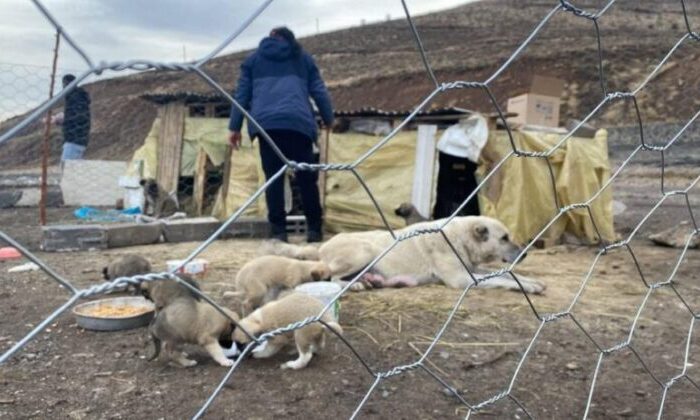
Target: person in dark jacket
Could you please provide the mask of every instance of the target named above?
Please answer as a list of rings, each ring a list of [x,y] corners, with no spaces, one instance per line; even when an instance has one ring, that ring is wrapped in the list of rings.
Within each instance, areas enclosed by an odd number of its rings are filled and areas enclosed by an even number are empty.
[[[272,29],[269,36],[260,41],[258,49],[243,62],[234,98],[251,116],[270,137],[275,144],[288,159],[298,162],[313,163],[313,144],[318,136],[315,116],[309,97],[313,99],[327,128],[333,124],[333,110],[330,97],[313,58],[303,50],[291,30],[285,27]],[[297,171],[295,175],[301,194],[302,204],[307,224],[307,242],[318,242],[322,241],[322,213],[317,182],[318,173],[310,171]],[[266,191],[268,217],[273,237],[283,241],[287,241],[283,177],[279,177]],[[258,128],[253,123],[247,122],[250,138],[260,137],[260,151],[263,170],[268,179],[278,172],[284,164],[267,142],[261,138]],[[240,132],[244,115],[233,105],[229,121],[230,142],[234,148],[238,148],[241,140]]]
[[[90,127],[90,98],[88,93],[83,89],[77,86],[65,96],[64,103],[64,110],[62,120],[63,142],[63,147],[61,161],[72,159],[82,159],[83,155],[88,143]],[[62,79],[63,88],[66,88],[69,84],[75,80],[75,76],[71,74],[67,74]],[[59,122],[60,118],[55,121]]]

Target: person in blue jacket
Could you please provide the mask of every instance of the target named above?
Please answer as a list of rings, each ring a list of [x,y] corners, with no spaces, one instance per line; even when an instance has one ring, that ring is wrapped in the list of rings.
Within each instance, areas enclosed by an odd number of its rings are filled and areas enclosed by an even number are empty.
[[[270,137],[275,144],[288,159],[298,162],[313,163],[313,143],[317,140],[318,129],[310,98],[314,100],[324,124],[329,129],[333,122],[333,109],[330,97],[313,58],[299,44],[292,31],[285,27],[272,29],[269,35],[260,42],[258,49],[243,62],[234,98],[251,116]],[[295,175],[300,191],[307,224],[307,242],[322,242],[322,212],[317,181],[318,173],[310,171],[297,171]],[[272,237],[287,242],[283,177],[279,177],[265,192]],[[278,172],[284,164],[271,147],[260,135],[259,129],[249,121],[247,125],[251,140],[259,136],[262,165],[265,174],[268,179]],[[236,106],[232,106],[229,124],[230,135],[229,140],[235,150],[239,147],[241,139],[240,132],[244,116]]]

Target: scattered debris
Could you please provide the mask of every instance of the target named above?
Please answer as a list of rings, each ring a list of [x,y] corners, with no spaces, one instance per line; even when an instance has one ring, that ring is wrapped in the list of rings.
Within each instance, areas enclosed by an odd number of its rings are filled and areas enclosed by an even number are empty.
[[[29,262],[27,263],[12,267],[8,269],[8,273],[15,273],[22,272],[35,271],[39,270],[39,266],[33,262]]]
[[[681,221],[678,225],[654,234],[650,234],[649,238],[654,244],[662,246],[677,248],[685,248],[687,242],[689,248],[694,249],[700,247],[700,235],[695,235],[688,244],[689,235],[694,232],[694,226],[688,221]]]

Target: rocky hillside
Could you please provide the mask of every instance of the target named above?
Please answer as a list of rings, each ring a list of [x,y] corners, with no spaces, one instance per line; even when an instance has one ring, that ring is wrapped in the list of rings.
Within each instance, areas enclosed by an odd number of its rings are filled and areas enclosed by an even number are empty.
[[[301,39],[303,46],[314,55],[331,90],[336,108],[345,110],[368,107],[396,110],[411,109],[434,88],[426,73],[405,20],[395,20],[322,34]],[[429,60],[439,81],[468,80],[483,81],[497,70],[547,13],[560,3],[554,0],[493,0],[472,3],[449,10],[418,17],[414,20],[423,40]],[[491,84],[499,104],[505,105],[507,98],[524,92],[533,73],[556,76],[567,81],[562,99],[562,119],[586,116],[603,96],[599,74],[597,42],[593,22],[561,10],[554,15],[528,48]],[[605,80],[608,91],[629,90],[637,86],[686,32],[680,0],[623,0],[615,3],[599,21]],[[155,115],[155,107],[141,98],[144,93],[212,93],[211,89],[194,75],[160,70],[96,82],[86,86],[93,98],[93,131],[87,156],[91,158],[124,159],[140,144]],[[646,122],[687,120],[700,105],[697,42],[689,41],[678,48],[659,74],[638,97],[642,118]],[[38,162],[40,137],[35,128],[0,146],[0,167],[31,166]],[[431,107],[455,106],[484,111],[493,110],[483,90],[453,90],[435,97]],[[206,71],[227,89],[233,88],[241,61],[249,52],[218,57],[206,66]],[[631,102],[620,102],[599,112],[594,121],[601,126],[625,125],[636,122]],[[689,20],[700,28],[700,3],[687,1],[689,8]],[[593,12],[608,2],[601,0],[571,2]],[[14,121],[6,121],[0,128],[7,128]]]

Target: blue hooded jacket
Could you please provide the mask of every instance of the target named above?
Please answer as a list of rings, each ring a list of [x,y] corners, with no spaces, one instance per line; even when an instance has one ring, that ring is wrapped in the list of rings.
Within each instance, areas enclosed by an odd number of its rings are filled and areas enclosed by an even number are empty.
[[[234,97],[239,104],[247,110],[263,129],[283,129],[296,131],[305,134],[315,141],[317,137],[317,126],[309,97],[313,98],[325,125],[330,126],[333,121],[333,110],[330,97],[313,58],[304,51],[295,55],[291,44],[284,40],[272,37],[262,39],[258,49],[243,62],[237,88]],[[234,105],[230,115],[229,127],[230,131],[240,131],[244,116]],[[248,129],[251,138],[255,137],[259,130],[249,122]]]

